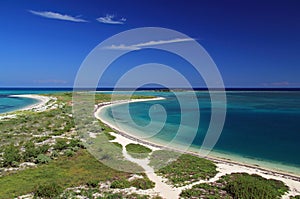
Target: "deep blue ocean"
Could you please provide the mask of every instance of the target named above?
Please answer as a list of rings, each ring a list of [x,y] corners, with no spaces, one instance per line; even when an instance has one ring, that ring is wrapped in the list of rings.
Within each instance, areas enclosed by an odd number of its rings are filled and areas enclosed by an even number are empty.
[[[226,93],[227,97],[227,110],[225,124],[220,138],[212,151],[225,155],[233,155],[238,158],[244,158],[246,163],[251,160],[252,164],[268,163],[296,168],[297,172],[300,166],[300,91],[230,91]],[[149,108],[153,105],[158,103],[164,107],[167,113],[167,120],[162,130],[153,137],[148,139],[151,141],[159,140],[167,143],[174,139],[178,130],[181,116],[179,103],[173,93],[150,93],[167,98],[167,100],[130,103],[130,114],[135,123],[141,126],[142,130],[150,121],[149,112]],[[206,134],[210,122],[211,112],[210,98],[208,92],[204,91],[199,91],[197,95],[200,111],[200,119],[199,128],[190,130],[196,130],[197,134],[193,141],[191,146],[196,149],[200,147]],[[142,133],[130,128],[131,123],[126,121],[130,120],[124,117],[124,110],[125,105],[119,105],[114,107],[114,115],[119,123],[128,127],[129,132],[136,135]],[[189,111],[185,111],[183,117],[188,117],[191,121],[194,117],[193,113],[196,107],[190,107]],[[185,140],[189,140],[189,129],[186,134],[178,139],[185,145]],[[111,109],[107,109],[105,117],[112,120],[112,113]],[[186,103],[189,103],[190,96],[189,92],[179,94],[185,96]]]

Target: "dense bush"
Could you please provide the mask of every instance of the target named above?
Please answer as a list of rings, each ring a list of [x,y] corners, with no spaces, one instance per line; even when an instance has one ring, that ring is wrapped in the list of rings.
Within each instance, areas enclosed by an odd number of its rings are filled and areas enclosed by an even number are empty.
[[[116,180],[111,183],[110,187],[112,188],[116,188],[123,189],[128,188],[130,187],[130,183],[127,179],[121,178],[123,179]]]
[[[57,139],[56,142],[55,146],[54,144],[54,149],[57,150],[61,151],[62,150],[66,149],[68,146],[67,141],[64,139]]]
[[[43,145],[36,147],[32,141],[28,141],[30,142],[25,143],[24,148],[25,146],[25,152],[23,154],[23,158],[25,161],[29,161],[33,162],[37,157],[40,154],[45,154],[48,150],[51,147],[48,145]]]
[[[67,142],[69,141],[65,139],[58,139],[57,138],[56,143],[53,148],[55,149],[53,150],[61,151],[67,149],[67,152],[66,150],[65,155],[69,156],[73,156],[74,154],[74,152],[78,151],[79,148],[85,148],[84,144],[78,139],[74,139],[70,140],[69,145]]]
[[[289,198],[291,199],[300,199],[300,195],[296,195],[298,196],[293,196]]]
[[[195,185],[190,189],[183,190],[180,195],[181,198],[188,198],[186,199],[195,198],[201,198],[218,199],[220,198],[225,199],[231,199],[232,197],[226,193],[226,191],[221,190],[219,187],[204,183],[200,183],[202,184]]]
[[[85,148],[84,144],[78,139],[72,139],[69,144],[69,147],[74,148],[76,147],[81,148]]]
[[[51,160],[51,158],[43,154],[39,154],[36,159],[36,162],[41,164],[45,164],[50,162]]]
[[[281,198],[281,197],[284,193],[288,191],[288,187],[282,182],[277,180],[270,179],[266,179],[260,176],[256,175],[251,175],[244,173],[234,173],[236,174],[227,175],[222,178],[225,182],[225,186],[224,189],[231,195],[236,199],[241,198],[246,199],[259,198],[270,199]]]
[[[124,188],[134,187],[138,189],[142,189],[144,190],[153,188],[155,185],[155,183],[151,181],[151,180],[146,177],[143,178],[135,179],[131,181],[128,181],[128,180],[124,178],[117,180],[116,180],[112,182],[110,187],[113,188],[126,189]]]
[[[272,199],[281,198],[284,193],[288,191],[288,187],[282,182],[277,180],[270,179],[266,179],[260,176],[256,175],[252,175],[245,173],[232,173],[224,176],[219,180],[215,183],[206,183],[195,185],[190,189],[183,190],[180,196],[183,198],[206,198],[215,199],[219,198],[248,199]]]
[[[154,188],[155,185],[156,184],[147,178],[146,179],[144,178],[141,179],[136,179],[130,182],[131,186],[136,187],[138,189],[142,189],[144,190]]]
[[[50,147],[49,145],[40,145],[42,146],[38,146],[37,149],[37,150],[39,154],[43,154],[47,153]]]
[[[35,198],[36,197],[40,197],[52,199],[54,197],[55,197],[59,196],[62,192],[63,191],[62,187],[58,185],[55,183],[51,183],[47,184],[39,185],[36,189],[34,193]]]
[[[133,157],[136,158],[140,158],[142,159],[148,157],[149,153],[150,153],[153,151],[147,147],[144,146],[139,144],[135,144],[131,143],[131,144],[126,145],[126,149],[129,154]]]
[[[25,152],[23,154],[23,159],[26,161],[33,161],[37,156],[39,154],[35,147],[34,143],[31,141],[27,142],[24,146],[25,148]]]
[[[70,149],[66,149],[68,150],[65,150],[64,155],[66,155],[67,157],[71,157],[76,154],[75,153],[75,152]]]
[[[89,181],[85,184],[89,187],[96,188],[98,185],[100,183],[96,180],[91,180]]]
[[[3,156],[3,166],[17,166],[17,165],[21,158],[20,151],[21,150],[17,147],[13,145],[15,144],[11,144],[5,147],[3,153],[4,151]]]

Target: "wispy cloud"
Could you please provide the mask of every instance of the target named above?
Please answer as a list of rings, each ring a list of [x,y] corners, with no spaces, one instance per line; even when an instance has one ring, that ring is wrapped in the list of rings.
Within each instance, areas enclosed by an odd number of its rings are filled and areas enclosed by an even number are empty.
[[[112,45],[104,48],[107,48],[105,49],[120,50],[139,50],[143,47],[146,47],[156,45],[168,44],[173,43],[185,42],[194,41],[194,39],[190,38],[176,38],[174,39],[166,40],[150,41],[142,43],[135,44],[131,45],[126,45],[122,44],[118,45]]]
[[[100,17],[96,19],[98,21],[102,23],[109,24],[116,24],[114,25],[120,24],[124,24],[126,20],[126,18],[123,18],[116,20],[114,15],[107,15],[104,17]]]
[[[29,12],[35,15],[41,16],[42,17],[54,19],[61,20],[76,22],[89,22],[86,20],[78,17],[74,17],[69,15],[61,14],[56,12],[46,11],[37,11],[29,10]]]

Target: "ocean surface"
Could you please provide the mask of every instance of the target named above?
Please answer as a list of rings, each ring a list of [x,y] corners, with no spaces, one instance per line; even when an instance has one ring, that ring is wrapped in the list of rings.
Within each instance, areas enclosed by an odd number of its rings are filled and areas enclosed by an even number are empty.
[[[242,162],[291,172],[300,174],[300,91],[227,91],[227,110],[225,124],[220,137],[211,154],[217,156]],[[147,126],[150,121],[149,110],[152,105],[159,104],[166,110],[167,118],[165,124],[160,124],[161,121],[153,119],[154,127],[163,125],[162,129],[154,135],[144,139],[162,144],[167,144],[176,139],[176,144],[190,145],[192,150],[197,151],[200,147],[206,134],[210,122],[211,112],[211,106],[209,94],[205,91],[198,91],[197,94],[200,112],[200,118],[199,127],[195,127],[185,126],[186,133],[178,138],[176,136],[179,126],[182,125],[180,118],[183,117],[193,120],[195,117],[194,113],[197,107],[189,106],[191,96],[190,92],[183,92],[179,93],[187,105],[188,109],[182,113],[177,99],[175,95],[171,93],[150,92],[146,93],[141,92],[138,94],[162,96],[167,100],[129,103],[130,116],[133,120],[141,128],[138,128],[130,122],[130,118],[126,114],[126,104],[113,106],[113,114],[111,108],[107,108],[100,115],[114,125],[121,125],[122,129],[135,136],[146,137],[147,133],[154,134]],[[156,114],[162,114],[161,110],[156,112],[152,110],[152,116]],[[193,136],[193,140],[190,144],[191,136]],[[196,131],[196,136],[192,133]]]

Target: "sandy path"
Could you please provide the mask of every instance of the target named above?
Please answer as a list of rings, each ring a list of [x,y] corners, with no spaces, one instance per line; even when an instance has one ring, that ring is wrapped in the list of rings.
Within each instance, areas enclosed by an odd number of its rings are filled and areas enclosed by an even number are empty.
[[[147,194],[151,195],[155,195],[157,194],[164,198],[169,198],[171,199],[178,198],[181,191],[179,190],[180,189],[174,188],[170,185],[165,183],[163,178],[154,173],[154,169],[148,165],[149,163],[149,159],[140,159],[134,158],[127,153],[125,146],[131,143],[137,144],[137,142],[135,142],[118,134],[111,132],[112,135],[116,137],[113,141],[113,142],[117,142],[121,144],[123,147],[123,155],[126,159],[139,165],[144,169],[146,174],[151,181],[155,182],[155,186],[153,189],[147,190]],[[147,146],[147,147],[152,149],[154,151],[159,149],[152,146]]]

